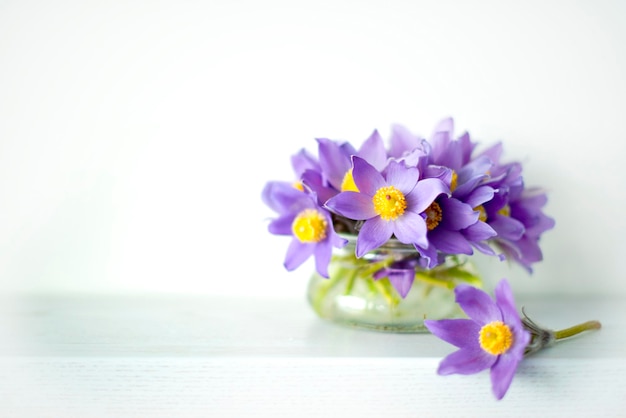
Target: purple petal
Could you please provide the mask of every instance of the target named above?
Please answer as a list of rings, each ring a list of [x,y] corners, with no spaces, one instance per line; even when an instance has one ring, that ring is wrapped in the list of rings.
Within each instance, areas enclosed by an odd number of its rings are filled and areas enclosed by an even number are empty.
[[[444,358],[441,362],[438,368],[438,374],[442,375],[457,374],[461,374],[465,375],[477,373],[483,370],[490,368],[494,363],[498,357],[489,354],[477,345],[470,348],[462,348]]]
[[[495,290],[495,297],[496,303],[502,312],[503,322],[508,325],[515,325],[513,326],[521,325],[521,320],[516,308],[513,294],[510,285],[506,279],[502,279],[497,283]]]
[[[332,246],[336,248],[343,248],[348,242],[348,240],[341,237],[333,230],[332,229],[330,238],[331,244]]]
[[[457,140],[459,144],[460,151],[462,158],[463,164],[471,165],[473,162],[468,163],[471,157],[471,155],[476,145],[471,141],[470,136],[468,132],[464,132]]]
[[[513,293],[511,287],[506,279],[501,279],[496,287],[495,293],[496,302],[502,312],[504,323],[509,326],[513,333],[513,344],[506,353],[500,356],[498,363],[494,366],[497,370],[492,369],[492,382],[496,396],[500,399],[507,390],[518,363],[513,366],[513,371],[507,369],[516,361],[519,362],[523,357],[525,349],[529,343],[531,338],[530,334],[525,328],[522,323],[516,308]],[[508,372],[512,373],[509,379]],[[500,382],[496,388],[496,382]]]
[[[442,210],[442,220],[438,228],[441,227],[456,231],[466,228],[478,221],[479,214],[478,212],[474,212],[473,207],[454,198],[445,198],[445,197],[438,200],[439,203]]]
[[[515,261],[520,261],[521,254],[519,250],[516,245],[511,242],[506,240],[502,240],[497,237],[495,239],[497,243],[499,248],[504,252],[499,256],[501,260],[508,259],[517,260]],[[530,266],[524,266],[529,272],[530,272]]]
[[[431,268],[436,267],[439,263],[437,248],[433,244],[429,242],[429,245],[425,247],[419,246],[414,246],[419,253],[422,259],[426,260],[426,267]]]
[[[470,241],[475,243],[480,241],[484,241],[497,235],[496,231],[490,226],[484,222],[480,221],[472,225],[462,231],[463,235]]]
[[[402,162],[408,167],[418,167],[421,173],[422,168],[421,161],[427,161],[423,157],[427,155],[427,153],[424,149],[424,147],[418,147],[412,151],[407,153],[396,161]]]
[[[411,288],[415,278],[415,270],[391,270],[388,275],[388,279],[396,290],[401,296],[403,298],[405,298]]]
[[[363,144],[357,153],[357,155],[367,161],[378,170],[383,170],[387,164],[387,152],[385,148],[384,141],[376,129],[367,140]]]
[[[474,190],[475,190],[480,182],[484,180],[487,176],[483,175],[479,175],[475,177],[468,180],[460,180],[462,179],[457,180],[458,184],[457,188],[454,190],[453,195],[457,198],[461,200],[466,200],[467,196]]]
[[[409,210],[420,213],[427,209],[434,200],[437,197],[442,194],[449,194],[449,189],[442,180],[432,178],[428,178],[419,181],[411,193],[406,195],[407,203]]]
[[[382,220],[379,216],[366,221],[361,228],[358,235],[356,247],[356,256],[361,257],[368,252],[379,247],[389,240],[393,233],[393,224],[394,223]]]
[[[288,214],[271,221],[268,226],[268,231],[273,234],[278,235],[293,235],[292,228],[293,222],[297,213],[292,214]]]
[[[454,123],[453,118],[449,117],[439,121],[431,133],[431,137],[430,141],[433,146],[432,150],[432,154],[435,159],[439,159],[444,152],[448,149],[449,142],[453,140]]]
[[[461,232],[448,230],[441,228],[437,228],[428,235],[428,239],[436,246],[439,251],[450,254],[462,254],[473,255],[473,248],[463,235]]]
[[[383,187],[387,186],[387,184],[381,173],[377,170],[365,160],[356,156],[352,156],[353,168],[353,175],[354,181],[359,191],[373,197],[377,190]]]
[[[501,215],[496,215],[494,219],[488,219],[489,225],[498,233],[498,237],[504,239],[515,241],[521,238],[524,233],[525,229],[523,224],[517,220],[513,219],[513,218]]]
[[[334,196],[338,193],[336,189],[329,187],[325,186],[321,173],[311,170],[306,170],[302,175],[302,183],[309,189],[317,195],[319,204],[322,205],[329,199]]]
[[[499,163],[500,158],[503,152],[503,146],[501,142],[498,142],[492,146],[481,153],[481,155],[484,155],[488,157],[492,162],[496,164]]]
[[[311,243],[303,243],[298,240],[294,238],[291,242],[286,254],[286,257],[284,263],[285,268],[289,271],[291,271],[295,269],[305,262],[313,253],[315,249],[316,245]]]
[[[469,285],[461,284],[455,288],[456,301],[467,315],[481,326],[493,321],[502,321],[502,313],[496,304],[486,292]]]
[[[496,255],[495,251],[488,245],[480,242],[472,242],[472,245],[481,252],[488,255],[492,256]]]
[[[395,161],[391,161],[386,170],[386,178],[387,184],[392,185],[406,195],[410,193],[415,187],[419,178],[419,170],[414,167],[407,167],[403,164]]]
[[[533,195],[525,196],[521,199],[510,204],[511,216],[523,223],[526,229],[526,234],[535,237],[537,237],[546,231],[553,228],[555,224],[554,220],[541,212],[541,207],[545,204],[546,198],[545,194],[538,195]]]
[[[524,202],[523,205],[531,210],[538,210],[545,206],[547,202],[547,195],[539,189],[533,188],[529,188],[524,191],[521,201]]]
[[[412,134],[406,127],[396,124],[393,125],[390,140],[390,144],[389,155],[394,158],[400,158],[406,153],[410,152],[419,147],[421,143],[421,139],[419,136]]]
[[[356,149],[348,142],[343,141],[345,142],[338,143],[340,149],[344,155],[348,156],[348,160],[352,155],[356,155],[357,153]]]
[[[341,184],[345,175],[351,168],[350,156],[343,151],[337,143],[331,140],[323,138],[318,138],[318,147],[319,161],[323,172],[326,176],[328,180],[337,190],[341,190]]]
[[[437,178],[441,180],[446,184],[449,185],[451,182],[453,172],[450,168],[436,165],[428,165],[422,170],[420,172],[423,178]]]
[[[451,143],[453,139],[452,137],[454,128],[454,123],[452,118],[447,118],[442,120],[437,124],[432,133],[430,142],[432,143],[432,158],[435,164],[448,166],[452,168],[459,168],[455,165],[451,165],[451,160],[455,157],[454,153],[449,152]]]
[[[447,117],[440,120],[435,127],[433,131],[433,135],[439,132],[444,132],[449,133],[453,132],[454,128],[454,121],[452,117]]]
[[[321,167],[316,159],[310,152],[305,149],[301,149],[298,153],[294,154],[291,158],[291,162],[295,173],[299,177],[307,170],[321,171]]]
[[[441,320],[425,320],[424,323],[430,332],[439,338],[459,348],[469,346],[474,346],[478,344],[478,338],[481,327],[475,321],[468,319],[443,319]]]
[[[520,326],[512,327],[514,340],[513,345],[509,352],[505,353],[504,356],[515,356],[522,360],[525,350],[531,340],[531,335],[529,331],[521,324]]]
[[[491,375],[492,390],[497,399],[499,400],[503,398],[511,384],[521,358],[519,358],[512,356],[500,355],[497,361],[491,368],[490,377]]]
[[[469,204],[473,209],[480,205],[491,200],[494,195],[494,189],[489,186],[480,186],[475,189],[464,199],[465,203]]]
[[[464,183],[469,180],[477,177],[482,179],[486,177],[494,165],[493,161],[485,155],[479,156],[467,164],[460,170],[458,174],[460,182]]]
[[[541,211],[541,207],[534,207],[532,201],[528,201],[531,199],[520,199],[510,203],[511,211],[511,216],[515,217],[521,221],[526,225],[531,225],[535,223],[533,221]]]
[[[331,259],[332,253],[332,242],[329,238],[315,245],[314,251],[316,270],[322,277],[329,278],[328,267]]]
[[[521,239],[515,242],[515,244],[518,248],[521,254],[520,261],[529,266],[533,263],[541,261],[543,258],[539,243],[537,238],[522,237]]]
[[[296,189],[291,183],[279,181],[270,181],[265,186],[262,192],[262,199],[265,204],[278,213],[282,213],[291,211],[295,201],[302,199],[306,194],[300,190]]]
[[[372,218],[377,216],[372,202],[372,198],[362,193],[347,191],[338,194],[328,200],[325,205],[325,206],[333,212],[354,220],[363,220]]]
[[[533,237],[538,237],[544,232],[551,229],[555,227],[555,220],[549,217],[542,213],[538,213],[534,220],[533,224],[526,226],[526,235]]]
[[[453,140],[449,142],[447,149],[445,153],[439,156],[438,163],[446,166],[451,168],[455,170],[460,170],[463,165],[463,152],[461,144],[457,140]]]
[[[427,230],[426,224],[423,217],[418,214],[413,212],[406,212],[393,223],[393,232],[398,240],[403,243],[410,244],[415,244],[424,247],[428,247]]]

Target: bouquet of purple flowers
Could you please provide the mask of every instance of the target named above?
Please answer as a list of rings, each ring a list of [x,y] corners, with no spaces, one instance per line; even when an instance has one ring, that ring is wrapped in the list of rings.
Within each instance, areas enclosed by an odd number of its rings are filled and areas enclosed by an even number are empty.
[[[402,297],[406,296],[413,281],[415,268],[432,269],[442,264],[448,256],[471,255],[476,251],[516,262],[531,273],[532,265],[543,258],[539,243],[542,233],[554,227],[554,220],[541,212],[548,199],[541,189],[525,187],[522,175],[522,165],[518,162],[501,162],[503,148],[500,142],[479,152],[467,131],[455,138],[453,119],[441,120],[428,140],[416,135],[401,125],[394,125],[387,144],[376,130],[357,148],[349,142],[317,138],[318,152],[316,157],[303,148],[290,159],[296,176],[292,182],[269,181],[262,192],[263,201],[279,215],[268,224],[271,234],[292,236],[283,265],[290,271],[314,255],[317,274],[329,278],[328,266],[334,249],[344,247],[350,237],[355,239],[355,256],[359,258],[393,240],[414,247],[414,255],[382,265],[375,275],[388,277]]]

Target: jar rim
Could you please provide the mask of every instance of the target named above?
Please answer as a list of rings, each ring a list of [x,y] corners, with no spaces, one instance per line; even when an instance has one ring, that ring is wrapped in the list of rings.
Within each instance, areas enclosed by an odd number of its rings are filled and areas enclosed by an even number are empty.
[[[417,249],[411,244],[403,243],[396,238],[392,237],[386,242],[382,245],[376,249],[375,249],[370,252],[375,252],[378,250],[392,250],[396,251],[405,252],[417,253]],[[355,246],[357,241],[358,235],[346,233],[336,233],[341,237],[347,240],[350,246]]]

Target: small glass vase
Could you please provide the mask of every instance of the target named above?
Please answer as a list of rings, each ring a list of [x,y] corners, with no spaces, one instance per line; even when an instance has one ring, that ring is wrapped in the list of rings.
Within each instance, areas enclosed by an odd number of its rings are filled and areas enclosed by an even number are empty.
[[[355,257],[355,237],[350,237],[348,244],[343,249],[335,249],[329,265],[329,279],[314,273],[309,282],[307,297],[310,304],[319,317],[347,326],[380,331],[403,333],[428,333],[424,323],[424,319],[461,318],[466,316],[455,301],[454,287],[462,281],[481,288],[482,282],[473,265],[465,256],[448,256],[445,262],[431,269],[415,267],[415,278],[411,288],[405,298],[400,296],[387,277],[375,280],[373,276],[379,270],[401,260],[416,259],[420,256],[412,245],[403,244],[394,239],[389,240],[386,244],[360,258]]]

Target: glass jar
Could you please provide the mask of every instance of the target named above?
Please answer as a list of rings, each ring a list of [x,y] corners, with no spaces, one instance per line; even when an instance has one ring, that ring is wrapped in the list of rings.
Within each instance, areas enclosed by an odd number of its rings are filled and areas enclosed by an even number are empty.
[[[418,264],[419,254],[412,245],[403,244],[394,239],[389,240],[386,244],[360,258],[355,257],[355,247],[356,237],[351,236],[347,245],[341,249],[335,249],[329,265],[329,279],[325,278],[316,273],[310,278],[307,295],[309,303],[319,317],[347,326],[382,331],[404,333],[424,333],[429,332],[424,325],[424,319],[462,318],[466,316],[455,302],[454,287],[462,282],[480,287],[482,282],[474,267],[467,257],[455,256],[448,256],[443,263],[431,269],[422,268]],[[380,270],[398,263],[404,263],[416,260],[415,276],[412,286],[404,298],[398,292],[386,276],[376,280],[374,275]]]

